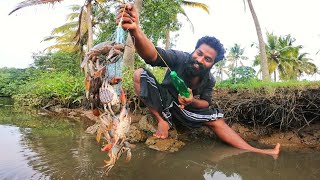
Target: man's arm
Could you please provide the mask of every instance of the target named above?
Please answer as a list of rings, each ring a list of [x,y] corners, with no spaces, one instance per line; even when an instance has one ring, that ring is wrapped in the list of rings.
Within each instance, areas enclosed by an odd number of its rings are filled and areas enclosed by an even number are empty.
[[[137,10],[134,6],[133,4],[124,4],[126,5],[121,5],[117,15],[116,24],[117,22],[118,25],[122,18],[122,20],[121,25],[124,30],[128,30],[129,31],[136,49],[138,54],[145,60],[145,62],[149,64],[154,62],[157,58],[157,52],[152,42],[148,39],[139,26],[139,14]]]

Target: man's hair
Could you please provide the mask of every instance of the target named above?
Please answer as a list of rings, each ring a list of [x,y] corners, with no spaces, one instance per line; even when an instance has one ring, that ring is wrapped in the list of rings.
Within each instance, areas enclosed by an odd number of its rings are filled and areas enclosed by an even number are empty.
[[[213,63],[216,63],[224,59],[225,50],[223,46],[218,39],[212,36],[205,36],[201,38],[200,38],[197,43],[195,49],[199,48],[201,44],[206,44],[213,48],[217,53],[217,57],[215,58],[215,62]]]

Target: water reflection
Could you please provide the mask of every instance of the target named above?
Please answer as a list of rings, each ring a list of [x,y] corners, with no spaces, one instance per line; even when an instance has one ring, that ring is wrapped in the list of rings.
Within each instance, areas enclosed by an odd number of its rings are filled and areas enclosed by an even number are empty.
[[[0,179],[29,179],[34,178],[39,180],[42,174],[34,171],[32,166],[28,165],[28,160],[24,157],[31,156],[35,154],[27,148],[22,147],[20,143],[22,135],[18,127],[10,126],[6,126],[0,125],[0,135],[1,139],[0,144]]]
[[[103,160],[107,158],[107,154],[100,152],[100,145],[97,144],[93,136],[84,133],[85,126],[82,121],[71,121],[66,119],[55,117],[36,116],[29,113],[25,113],[14,111],[13,109],[0,107],[0,122],[7,125],[0,125],[0,147],[7,147],[5,148],[0,148],[0,179],[113,179],[144,179],[161,180],[166,179],[171,180],[186,180],[203,179],[207,180],[216,179],[232,179],[236,180],[243,179],[304,179],[320,179],[320,151],[283,151],[277,161],[270,156],[245,152],[231,147],[218,142],[206,141],[186,142],[187,144],[181,151],[174,153],[164,153],[149,149],[143,144],[137,144],[136,148],[132,150],[132,160],[126,164],[124,156],[120,158],[115,166],[111,171],[108,177],[103,176]]]
[[[210,169],[206,169],[203,176],[205,180],[240,180],[242,179],[240,175],[235,173],[230,174],[232,175],[227,175],[222,172],[216,170]]]

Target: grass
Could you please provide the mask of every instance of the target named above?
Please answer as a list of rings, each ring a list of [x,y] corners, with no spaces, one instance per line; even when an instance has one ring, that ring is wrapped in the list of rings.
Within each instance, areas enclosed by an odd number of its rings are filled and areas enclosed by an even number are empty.
[[[216,88],[219,89],[242,90],[253,89],[272,88],[299,88],[297,89],[304,88],[316,88],[320,86],[320,81],[295,81],[275,82],[268,82],[253,80],[249,81],[245,82],[247,83],[232,84],[227,82],[228,83],[223,82],[221,83],[217,83]]]

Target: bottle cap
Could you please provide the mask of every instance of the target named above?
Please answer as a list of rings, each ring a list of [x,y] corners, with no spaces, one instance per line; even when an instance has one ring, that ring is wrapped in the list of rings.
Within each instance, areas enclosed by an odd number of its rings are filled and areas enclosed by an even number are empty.
[[[178,74],[174,71],[171,71],[170,74],[172,76],[176,76]]]

